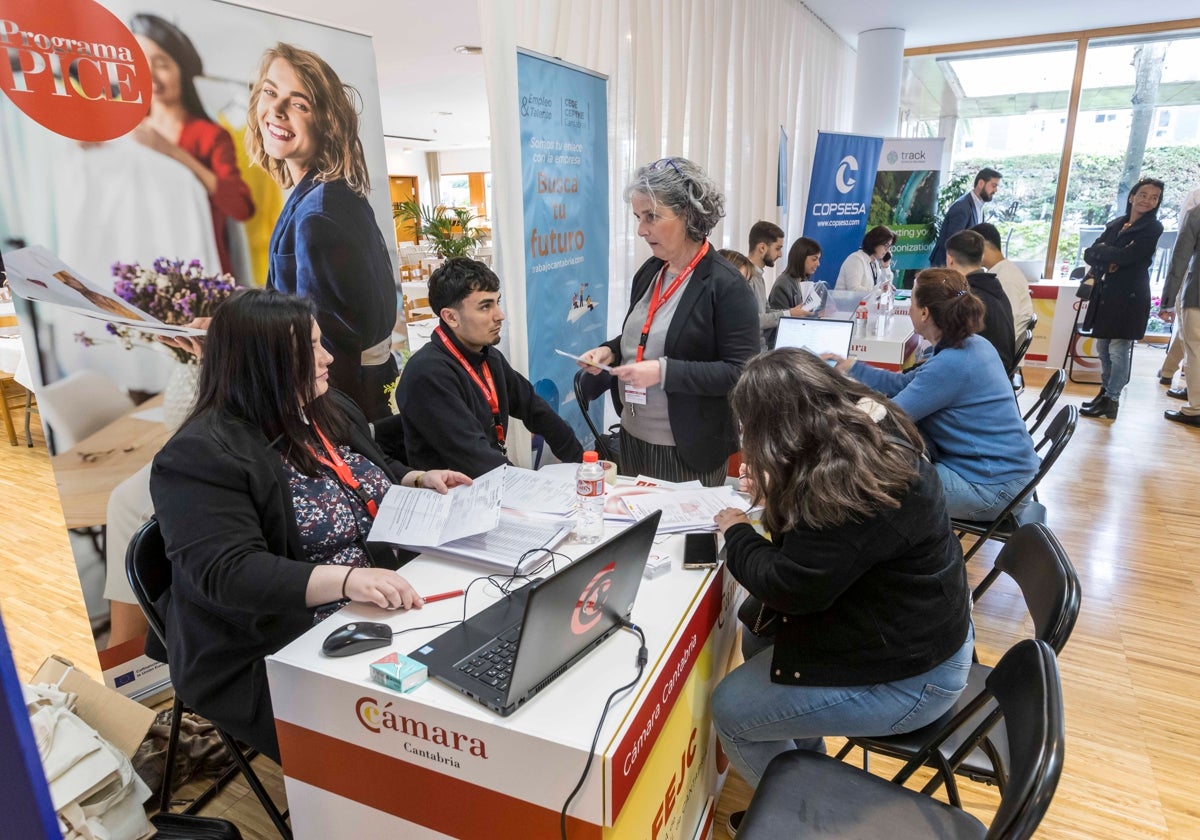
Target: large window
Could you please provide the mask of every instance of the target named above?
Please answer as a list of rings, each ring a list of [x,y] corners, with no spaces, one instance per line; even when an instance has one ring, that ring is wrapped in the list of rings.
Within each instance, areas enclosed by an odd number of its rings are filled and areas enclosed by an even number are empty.
[[[902,95],[901,132],[904,136],[941,136],[947,139],[948,162],[939,199],[941,211],[970,187],[973,174],[985,165],[999,169],[1004,176],[1000,190],[984,217],[1000,229],[1010,259],[1025,261],[1032,274],[1057,274],[1076,265],[1081,251],[1107,220],[1123,212],[1128,188],[1140,175],[1154,175],[1168,183],[1160,217],[1170,232],[1176,229],[1179,205],[1189,190],[1200,186],[1200,43],[1195,32],[1174,32],[1136,38],[1127,35],[952,53],[912,55],[906,59]],[[1070,110],[1080,49],[1084,57],[1074,121]],[[1062,184],[1064,150],[1070,150],[1069,178]],[[1165,234],[1162,241],[1168,250],[1174,236]]]

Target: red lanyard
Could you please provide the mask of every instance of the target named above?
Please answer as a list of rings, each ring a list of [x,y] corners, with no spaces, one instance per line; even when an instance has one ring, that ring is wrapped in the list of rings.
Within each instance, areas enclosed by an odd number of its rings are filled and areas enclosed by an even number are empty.
[[[377,515],[378,507],[376,502],[354,476],[349,466],[341,457],[321,431],[314,426],[314,429],[321,440],[329,457],[328,459],[315,452],[313,454],[317,461],[333,470],[337,478],[343,486],[352,491],[364,504],[369,514],[373,518]]]
[[[636,362],[642,362],[644,356],[645,348],[650,330],[657,311],[679,288],[688,278],[698,263],[708,251],[709,244],[706,239],[698,252],[688,264],[676,277],[663,293],[662,284],[667,268],[666,263],[660,272],[653,289],[646,320],[641,332],[636,354]]]
[[[485,361],[482,367],[483,373],[482,379],[454,344],[444,333],[439,325],[434,331],[448,351],[459,363],[482,392],[492,413],[497,441],[502,450],[505,445],[505,433],[501,420],[498,394],[490,368]]]

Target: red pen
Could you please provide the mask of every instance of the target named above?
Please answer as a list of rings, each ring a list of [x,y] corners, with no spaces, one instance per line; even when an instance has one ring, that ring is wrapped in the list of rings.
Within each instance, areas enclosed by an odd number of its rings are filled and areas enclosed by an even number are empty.
[[[427,604],[464,595],[464,590],[459,589],[422,597],[425,604]]]

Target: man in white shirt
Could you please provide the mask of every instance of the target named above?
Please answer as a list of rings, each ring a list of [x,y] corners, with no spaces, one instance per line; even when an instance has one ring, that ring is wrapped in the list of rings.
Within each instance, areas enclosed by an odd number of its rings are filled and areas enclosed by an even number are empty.
[[[985,239],[982,266],[996,276],[1011,305],[1014,322],[1014,334],[1019,341],[1034,313],[1028,281],[1018,266],[1006,259],[1002,251],[1000,234],[997,228],[990,223],[980,223],[971,228]]]

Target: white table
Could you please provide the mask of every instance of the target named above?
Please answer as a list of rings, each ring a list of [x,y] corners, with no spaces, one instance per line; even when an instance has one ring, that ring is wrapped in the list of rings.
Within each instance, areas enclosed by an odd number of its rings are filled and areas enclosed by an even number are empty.
[[[350,825],[359,837],[485,837],[501,839],[558,836],[559,811],[582,771],[605,698],[635,675],[636,637],[619,631],[509,717],[503,717],[433,680],[404,695],[369,681],[369,664],[392,650],[408,653],[443,630],[421,629],[396,637],[391,647],[334,660],[320,654],[321,643],[333,629],[351,620],[385,621],[401,631],[460,618],[464,600],[451,598],[407,614],[358,605],[344,609],[268,659],[268,671],[293,825],[298,840],[343,836]],[[571,838],[700,837],[712,821],[719,781],[709,709],[710,692],[723,671],[733,639],[735,581],[722,570],[699,572],[681,570],[682,536],[658,537],[652,551],[672,555],[672,572],[641,584],[632,619],[645,630],[650,663],[638,686],[615,701],[605,721],[589,777],[567,812]],[[456,589],[485,572],[472,565],[421,557],[401,571],[422,593]],[[468,605],[472,613],[499,597],[494,587],[475,584]],[[576,557],[584,547],[569,545],[560,549]]]

